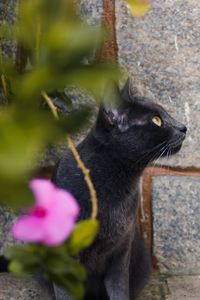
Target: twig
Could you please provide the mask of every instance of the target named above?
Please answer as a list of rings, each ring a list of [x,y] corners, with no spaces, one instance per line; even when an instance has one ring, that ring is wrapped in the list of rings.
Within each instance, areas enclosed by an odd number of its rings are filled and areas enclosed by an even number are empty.
[[[52,99],[48,96],[46,92],[42,92],[42,95],[44,99],[48,105],[51,110],[52,113],[56,120],[60,119],[59,118],[59,117],[56,106],[53,104]]]
[[[77,163],[77,165],[81,170],[84,176],[84,179],[88,187],[90,194],[91,199],[92,207],[91,219],[96,219],[98,210],[98,204],[96,193],[96,191],[90,177],[89,171],[84,164],[79,155],[70,136],[68,134],[67,139],[68,146],[72,153]]]
[[[96,219],[98,210],[98,202],[96,194],[96,191],[92,182],[89,172],[90,172],[86,167],[82,160],[81,159],[79,154],[70,136],[71,135],[67,135],[67,143],[70,150],[76,161],[77,165],[81,170],[84,176],[84,179],[88,187],[90,194],[90,198],[92,206],[91,219]],[[58,114],[57,109],[53,103],[51,98],[48,96],[46,92],[43,92],[42,95],[52,112],[56,120],[60,119]]]
[[[8,95],[7,85],[6,78],[4,74],[2,74],[1,77],[2,86],[5,97],[6,96]]]

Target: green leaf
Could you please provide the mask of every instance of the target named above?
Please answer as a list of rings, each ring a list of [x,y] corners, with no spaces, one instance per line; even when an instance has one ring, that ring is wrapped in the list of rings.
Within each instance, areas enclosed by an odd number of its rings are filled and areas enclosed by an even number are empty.
[[[99,224],[97,220],[93,220],[89,219],[91,220],[85,220],[78,223],[74,229],[70,238],[67,242],[67,246],[69,253],[73,254],[73,255],[78,253],[86,248],[92,244],[98,232],[99,228]]]
[[[148,12],[151,7],[150,0],[127,0],[128,6],[131,12],[134,16],[141,16],[145,14],[147,12]]]
[[[0,26],[0,40],[2,40],[4,38],[9,39],[13,38],[14,33],[13,26],[11,25],[9,25],[1,23]]]
[[[18,261],[13,260],[9,265],[9,271],[14,273],[18,273],[22,272],[22,267],[20,262]]]
[[[0,192],[0,203],[7,206],[11,207],[15,209],[23,207],[31,206],[33,203],[33,196],[29,188],[28,189],[28,184],[27,180],[22,178],[14,179],[7,179],[0,177],[0,187],[1,185]]]
[[[76,299],[82,299],[84,294],[84,283],[86,279],[86,272],[84,267],[75,259],[70,256],[69,255],[65,248],[61,246],[57,248],[52,249],[48,249],[45,259],[42,261],[42,265],[45,272],[46,277],[52,280],[60,286],[64,288]]]
[[[56,125],[60,127],[58,128],[61,129],[65,134],[68,133],[73,133],[77,131],[80,127],[83,128],[83,124],[84,125],[87,123],[91,116],[91,108],[87,107],[83,107],[83,108],[70,113],[69,115],[60,118]]]
[[[69,75],[65,76],[65,81],[69,85],[76,86],[80,88],[85,89],[91,92],[97,99],[98,100],[100,100],[104,93],[105,88],[108,82],[115,80],[118,81],[121,77],[121,73],[118,67],[114,65],[108,64],[95,64],[88,66],[84,66],[75,68],[71,71]]]
[[[65,278],[61,278],[60,282],[57,282],[58,284],[60,283],[61,286],[67,290],[74,299],[81,300],[83,299],[85,292],[85,287],[83,282],[78,281],[71,277],[67,277]]]
[[[59,264],[57,259],[57,264],[53,265],[53,269],[51,269],[50,264],[46,265],[45,272],[46,277],[52,280],[57,284],[65,289],[76,299],[82,299],[84,294],[84,285],[86,278],[86,273],[84,268],[79,262],[74,259],[70,258],[68,261],[64,260],[66,261],[59,260]]]
[[[17,273],[20,275],[30,274],[35,272],[36,271],[39,266],[40,268],[41,255],[40,246],[28,244],[29,245],[20,245],[14,246],[8,249],[6,253],[6,257],[11,261],[9,265],[9,270],[12,272]]]
[[[17,115],[11,110],[6,110],[3,112],[1,112],[0,125],[0,177],[13,179],[14,178],[18,179],[18,176],[23,176],[33,169],[33,166],[37,158],[37,154],[43,150],[50,128],[49,129],[43,121],[39,119],[37,114],[25,114],[21,113]]]

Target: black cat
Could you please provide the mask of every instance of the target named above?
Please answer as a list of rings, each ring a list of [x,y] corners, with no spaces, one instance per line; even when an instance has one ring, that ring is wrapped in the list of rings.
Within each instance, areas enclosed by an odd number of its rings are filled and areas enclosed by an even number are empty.
[[[105,105],[101,107],[95,126],[90,133],[78,147],[78,151],[85,164],[90,170],[91,177],[97,193],[99,209],[98,218],[100,225],[100,231],[93,245],[79,256],[88,271],[88,277],[85,300],[134,300],[145,284],[151,269],[150,254],[146,251],[144,243],[137,227],[136,216],[140,193],[139,184],[144,168],[151,162],[159,157],[173,154],[179,151],[186,134],[186,127],[172,118],[162,107],[147,100],[135,98],[130,93],[128,82],[121,92],[116,88],[106,95],[107,100]],[[57,186],[68,190],[76,197],[81,207],[81,219],[89,218],[91,210],[88,190],[82,174],[70,152],[67,152],[61,159],[56,168],[52,180]],[[65,299],[71,299],[67,295]]]

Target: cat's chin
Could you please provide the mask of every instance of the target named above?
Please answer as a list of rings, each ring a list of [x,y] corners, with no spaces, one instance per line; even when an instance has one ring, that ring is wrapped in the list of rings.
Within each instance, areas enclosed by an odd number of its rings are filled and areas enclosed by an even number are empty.
[[[170,147],[170,149],[161,157],[168,157],[174,155],[179,152],[182,147],[182,142],[178,144],[178,145]]]
[[[178,146],[174,147],[173,146],[170,150],[170,156],[175,154],[179,152],[182,146],[182,144],[181,142]]]

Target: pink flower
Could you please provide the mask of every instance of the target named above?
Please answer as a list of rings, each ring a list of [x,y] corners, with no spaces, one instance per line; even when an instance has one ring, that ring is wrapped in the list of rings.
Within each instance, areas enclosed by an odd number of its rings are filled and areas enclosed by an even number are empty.
[[[13,226],[12,229],[12,234],[14,238],[22,241],[29,242],[40,242],[49,246],[56,246],[60,244],[65,241],[72,231],[79,213],[79,207],[76,201],[72,195],[68,192],[62,189],[57,188],[53,183],[47,180],[39,179],[35,179],[30,182],[30,187],[35,197],[36,202],[34,206],[27,210],[28,214],[19,218]]]

